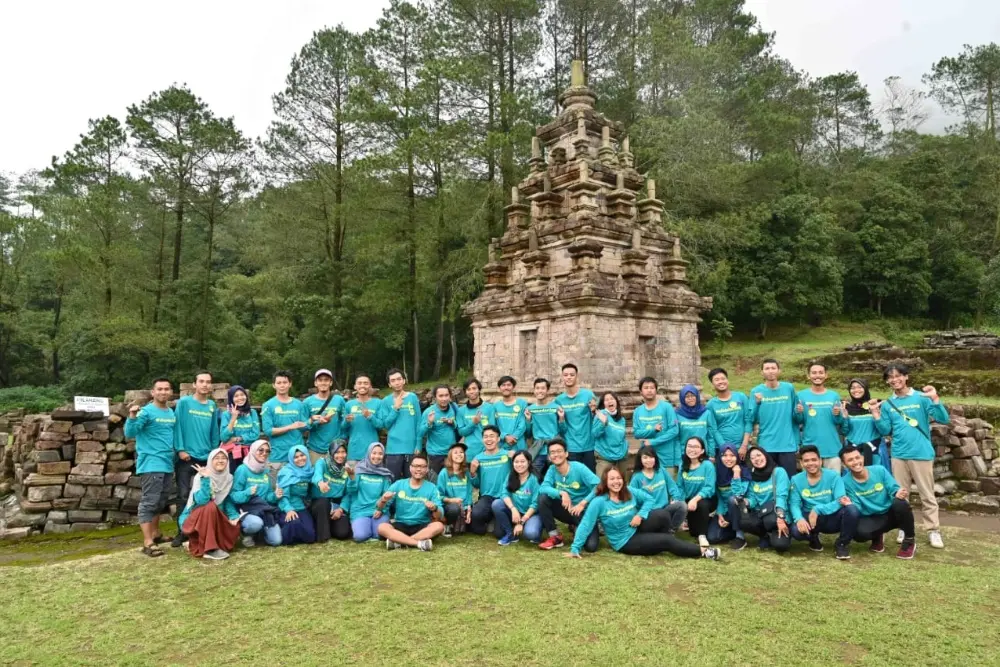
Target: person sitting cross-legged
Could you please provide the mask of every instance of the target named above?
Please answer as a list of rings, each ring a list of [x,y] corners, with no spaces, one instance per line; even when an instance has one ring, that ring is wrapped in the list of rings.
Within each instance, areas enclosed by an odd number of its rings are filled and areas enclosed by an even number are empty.
[[[887,469],[878,465],[864,467],[864,457],[857,447],[848,444],[841,452],[841,459],[850,473],[843,478],[847,499],[841,499],[842,504],[848,501],[858,507],[861,516],[854,537],[855,541],[862,542],[870,541],[869,551],[873,553],[884,553],[884,533],[893,529],[900,529],[905,537],[896,556],[901,559],[913,559],[916,548],[914,533],[914,517],[912,509],[907,501],[909,490],[899,485]]]
[[[853,539],[860,515],[858,507],[849,501],[845,504],[846,495],[843,479],[839,471],[824,465],[818,447],[812,444],[801,447],[799,454],[803,471],[795,475],[790,482],[789,501],[792,519],[790,526],[792,538],[800,541],[807,540],[812,551],[823,551],[820,534],[839,533],[835,548],[837,560],[846,560],[850,558],[850,544]]]
[[[213,560],[222,560],[229,557],[229,553],[235,545],[240,533],[239,522],[242,516],[230,497],[234,477],[229,471],[229,457],[223,449],[217,447],[208,454],[206,466],[194,465],[195,473],[187,503],[178,521],[189,541],[189,551],[192,556]]]
[[[377,533],[386,540],[387,549],[392,550],[406,546],[415,547],[422,551],[430,551],[433,547],[432,539],[443,533],[444,525],[442,521],[444,513],[438,488],[426,479],[429,469],[428,459],[423,453],[417,453],[410,458],[410,478],[395,481],[375,506],[384,511],[390,504],[393,509],[393,521],[380,524]]]

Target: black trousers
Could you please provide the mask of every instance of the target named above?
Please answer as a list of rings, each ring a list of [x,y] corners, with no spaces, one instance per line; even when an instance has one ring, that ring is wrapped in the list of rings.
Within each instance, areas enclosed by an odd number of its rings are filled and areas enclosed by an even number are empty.
[[[707,535],[708,526],[711,519],[710,515],[715,509],[717,501],[714,497],[710,499],[703,498],[699,500],[694,511],[688,511],[687,518],[689,533],[692,537],[697,537],[701,535]]]
[[[890,530],[897,529],[903,530],[905,539],[914,539],[914,518],[912,509],[908,502],[904,500],[894,499],[887,513],[860,517],[854,539],[860,542],[870,541]]]
[[[198,474],[193,465],[198,465],[203,467],[207,465],[207,461],[191,458],[187,461],[177,459],[175,467],[175,474],[177,497],[173,499],[176,505],[177,513],[177,518],[182,513],[187,503],[191,490],[193,478]]]
[[[448,455],[428,455],[428,463],[430,471],[432,471],[435,477],[437,476],[444,467]]]
[[[556,519],[570,526],[578,526],[582,516],[574,516],[562,506],[561,498],[554,499],[544,494],[538,494],[538,513],[545,531],[550,533],[556,530]],[[583,549],[591,553],[597,551],[599,540],[599,531],[596,525],[587,539]]]
[[[310,507],[310,512],[314,521],[316,534],[316,542],[325,542],[331,539],[344,540],[349,540],[352,536],[350,520],[345,512],[339,519],[334,520],[330,518],[331,508],[331,498],[321,497],[312,500]]]
[[[734,530],[747,532],[762,538],[767,538],[771,546],[778,552],[784,552],[789,550],[791,545],[791,538],[790,533],[784,536],[779,536],[777,530],[777,516],[773,510],[761,515],[760,510],[749,510],[745,515],[738,509],[734,512],[729,513]]]
[[[790,479],[797,473],[797,452],[782,452],[780,453],[769,453],[769,456],[775,461],[776,465],[784,468]]]
[[[471,520],[468,526],[469,531],[475,534],[482,535],[486,535],[489,522],[493,519],[492,504],[496,499],[495,497],[482,495],[473,505],[471,509]],[[503,537],[494,521],[494,534],[498,539]]]
[[[668,552],[677,556],[689,558],[701,558],[701,550],[698,545],[678,539],[674,535],[663,532],[643,532],[641,524],[639,530],[619,551],[621,554],[647,556]]]
[[[573,461],[581,462],[593,472],[596,472],[596,457],[595,453],[592,449],[591,451],[579,452],[568,452],[568,460]]]

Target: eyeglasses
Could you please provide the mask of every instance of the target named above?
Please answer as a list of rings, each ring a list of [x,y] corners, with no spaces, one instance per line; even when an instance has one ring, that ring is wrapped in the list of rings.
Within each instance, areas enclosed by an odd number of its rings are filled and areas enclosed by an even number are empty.
[[[411,464],[411,468],[420,470],[423,469],[427,469],[428,465],[416,464]]]

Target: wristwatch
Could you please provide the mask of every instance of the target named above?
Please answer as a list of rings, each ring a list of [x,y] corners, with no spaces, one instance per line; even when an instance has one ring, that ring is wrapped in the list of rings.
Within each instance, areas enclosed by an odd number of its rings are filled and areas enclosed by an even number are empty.
[[[776,510],[776,514],[777,518],[784,520],[785,518],[785,513],[783,509],[779,508],[777,509]]]

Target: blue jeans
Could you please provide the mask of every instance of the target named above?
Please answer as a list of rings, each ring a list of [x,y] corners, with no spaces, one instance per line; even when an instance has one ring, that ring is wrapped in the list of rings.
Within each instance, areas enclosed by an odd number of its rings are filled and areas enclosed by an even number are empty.
[[[718,522],[718,516],[712,516],[710,520],[707,530],[706,536],[710,544],[718,544],[728,542],[736,538],[736,534],[731,522],[726,528],[721,527]]]
[[[841,506],[834,514],[818,516],[815,529],[805,533],[801,532],[795,522],[790,522],[789,526],[791,537],[796,540],[803,541],[809,540],[814,534],[817,540],[820,534],[832,534],[839,533],[837,544],[848,545],[854,540],[860,515],[857,505]]]
[[[246,514],[241,521],[241,528],[244,535],[253,536],[263,531],[263,535],[265,543],[270,546],[280,546],[282,542],[281,530],[279,524],[275,524],[265,529],[263,520],[259,517],[251,514]]]
[[[354,541],[359,542],[364,542],[370,539],[378,538],[378,526],[389,521],[389,517],[384,514],[377,519],[370,517],[359,517],[351,521],[351,527]]]
[[[498,531],[502,531],[502,535],[508,535],[513,533],[512,515],[509,509],[501,499],[495,499],[491,507]],[[539,516],[536,514],[530,517],[523,525],[523,529],[522,536],[529,541],[535,543],[540,541],[542,530],[542,524]]]
[[[538,478],[543,480],[549,466],[547,454],[540,454],[532,459],[532,467],[533,471]]]

